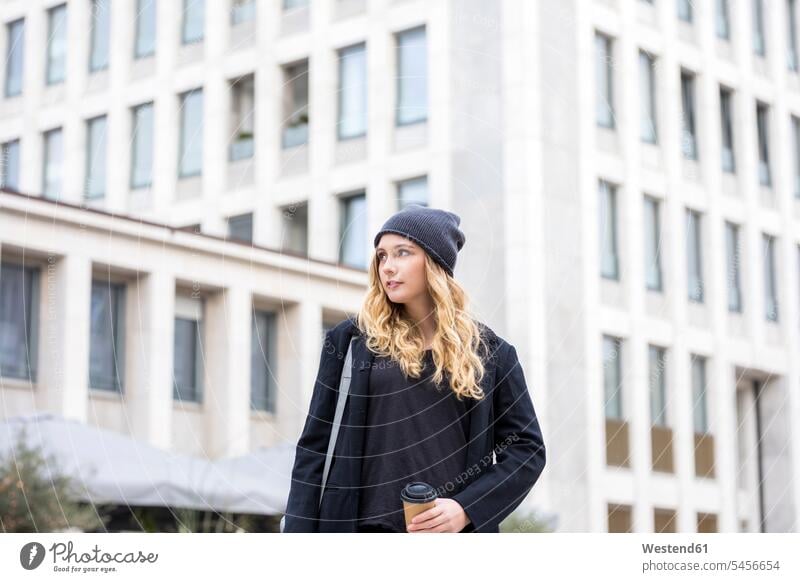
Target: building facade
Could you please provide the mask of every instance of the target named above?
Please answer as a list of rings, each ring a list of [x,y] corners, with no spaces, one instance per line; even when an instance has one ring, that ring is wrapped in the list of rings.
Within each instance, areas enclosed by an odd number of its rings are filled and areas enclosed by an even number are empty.
[[[3,94],[0,105],[3,186],[44,200],[3,193],[0,235],[7,297],[37,289],[23,256],[48,273],[49,250],[63,270],[65,320],[30,331],[30,318],[6,316],[13,338],[58,328],[50,345],[64,369],[54,373],[9,343],[3,356],[17,378],[40,366],[46,400],[15,391],[14,411],[46,406],[136,434],[159,445],[222,456],[298,435],[307,406],[321,330],[357,309],[373,233],[389,214],[411,202],[452,209],[460,215],[467,240],[456,270],[480,317],[518,348],[548,447],[548,467],[524,506],[557,514],[559,531],[798,531],[800,496],[800,357],[800,85],[795,1],[573,0],[550,2],[422,0],[8,1],[0,3]],[[205,369],[197,368],[204,319],[248,343],[276,345],[277,380],[216,338]],[[273,417],[248,418],[247,390],[228,395],[204,415],[175,405],[236,381],[251,386],[251,409],[277,407]],[[113,400],[96,420],[94,382],[113,394],[121,384],[141,388],[136,412]],[[117,305],[152,311],[148,324],[126,324],[123,342],[89,316],[112,322]],[[126,346],[124,371],[107,354],[91,357],[92,344]],[[126,362],[150,357],[158,364],[146,373]],[[209,302],[190,301],[196,278]],[[82,342],[65,342],[67,329],[81,330]],[[226,296],[236,305],[235,319],[225,318]],[[246,439],[228,421],[252,427]],[[140,332],[135,326],[157,326],[163,333]]]

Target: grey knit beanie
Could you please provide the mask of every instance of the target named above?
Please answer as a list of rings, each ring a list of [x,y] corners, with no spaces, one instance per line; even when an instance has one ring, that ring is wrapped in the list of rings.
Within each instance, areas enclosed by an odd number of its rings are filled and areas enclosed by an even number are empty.
[[[433,260],[443,267],[449,275],[453,276],[458,251],[462,248],[465,242],[465,235],[458,227],[460,223],[460,217],[452,212],[426,207],[416,204],[410,204],[389,218],[374,238],[374,247],[378,246],[381,236],[387,233],[392,233],[404,236],[411,239],[425,250]]]

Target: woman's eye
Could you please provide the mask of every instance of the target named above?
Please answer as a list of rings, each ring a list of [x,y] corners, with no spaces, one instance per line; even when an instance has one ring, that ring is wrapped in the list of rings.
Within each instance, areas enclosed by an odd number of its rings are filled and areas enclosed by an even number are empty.
[[[379,261],[383,261],[388,255],[384,254],[378,254],[377,257]],[[407,254],[411,254],[409,250],[405,249],[400,249],[397,254],[401,254],[403,253]]]

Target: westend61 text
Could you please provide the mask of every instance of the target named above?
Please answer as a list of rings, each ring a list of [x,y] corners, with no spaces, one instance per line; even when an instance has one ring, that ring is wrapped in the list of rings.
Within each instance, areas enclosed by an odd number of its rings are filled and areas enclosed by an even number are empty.
[[[696,543],[694,544],[683,545],[665,544],[661,545],[651,544],[642,544],[643,553],[708,553],[707,543]]]

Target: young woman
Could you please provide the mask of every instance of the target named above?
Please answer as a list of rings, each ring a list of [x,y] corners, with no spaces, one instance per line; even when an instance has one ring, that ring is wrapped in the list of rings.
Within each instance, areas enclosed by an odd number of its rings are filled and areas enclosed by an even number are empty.
[[[467,296],[453,276],[457,253],[465,243],[459,217],[451,212],[411,204],[388,219],[374,239],[375,252],[369,270],[369,287],[356,320],[347,319],[327,332],[308,414],[297,448],[285,518],[285,532],[497,532],[499,523],[522,502],[545,468],[545,450],[540,428],[515,348],[467,313]],[[321,482],[346,353],[353,337],[350,388],[321,502]],[[411,524],[406,526],[400,492],[408,482],[425,481],[438,490],[435,506],[416,516]]]

